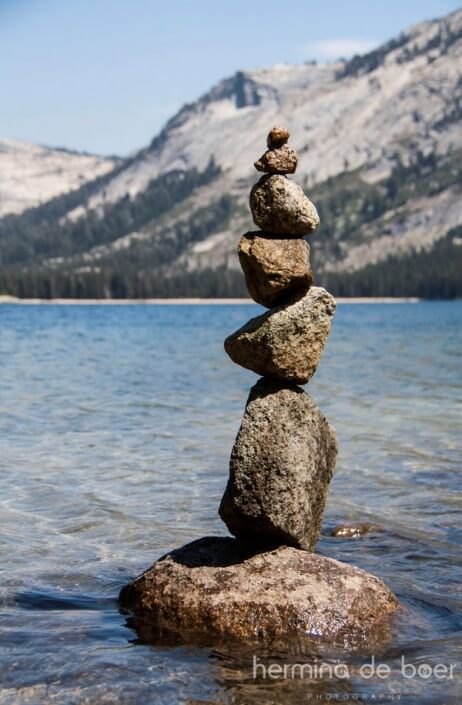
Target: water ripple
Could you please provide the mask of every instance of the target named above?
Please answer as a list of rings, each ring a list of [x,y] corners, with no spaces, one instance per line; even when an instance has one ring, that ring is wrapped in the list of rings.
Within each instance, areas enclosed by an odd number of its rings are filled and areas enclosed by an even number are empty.
[[[458,701],[462,668],[462,591],[460,586],[462,532],[460,483],[462,303],[340,306],[323,360],[309,390],[338,431],[340,453],[319,547],[321,553],[358,565],[382,577],[400,597],[405,608],[394,639],[381,656],[394,672],[386,683],[358,678],[359,663],[352,658],[350,680],[264,682],[253,679],[248,654],[220,654],[210,649],[159,648],[141,644],[114,600],[121,586],[167,550],[205,534],[226,534],[216,511],[226,480],[229,454],[254,375],[231,364],[223,352],[222,339],[259,309],[246,306],[0,307],[0,474],[1,564],[0,615],[2,621],[0,705],[30,703],[220,703],[293,705],[333,695],[344,702],[368,701],[374,696],[387,703],[398,691],[406,703],[439,705]],[[408,683],[398,674],[398,662],[403,654],[416,663],[457,662],[459,669],[452,682]],[[329,534],[337,523],[351,520],[376,522],[383,530],[360,539],[335,539]]]

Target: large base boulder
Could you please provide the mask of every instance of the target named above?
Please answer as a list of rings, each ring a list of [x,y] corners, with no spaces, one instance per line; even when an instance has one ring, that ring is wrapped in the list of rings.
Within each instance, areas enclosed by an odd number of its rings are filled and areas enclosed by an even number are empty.
[[[251,389],[243,419],[231,455],[229,480],[218,512],[232,534],[245,540],[294,546],[313,551],[319,535],[329,486],[337,455],[337,442],[335,433],[310,396],[298,386],[263,378]]]
[[[315,372],[325,345],[330,330],[331,320],[336,308],[335,299],[323,287],[311,287],[306,295],[297,301],[277,307],[248,321],[245,325],[225,339],[225,350],[234,362],[261,375],[303,384],[307,383]]]
[[[396,598],[380,580],[356,567],[290,547],[283,547],[260,553],[234,539],[219,537],[206,537],[186,545],[161,558],[146,572],[122,589],[120,599],[122,607],[134,613],[153,639],[160,641],[175,638],[181,642],[212,645],[229,642],[283,646],[296,639],[303,644],[314,642],[314,647],[331,644],[345,648],[371,647],[387,638],[391,619],[398,606]]]

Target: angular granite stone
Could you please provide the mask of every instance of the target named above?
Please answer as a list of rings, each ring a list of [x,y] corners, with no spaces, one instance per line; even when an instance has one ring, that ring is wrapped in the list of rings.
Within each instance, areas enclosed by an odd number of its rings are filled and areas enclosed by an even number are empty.
[[[261,178],[251,190],[249,204],[255,224],[264,231],[291,234],[296,237],[306,235],[315,230],[319,224],[319,218],[316,208],[297,184],[282,175],[269,175]]]
[[[323,287],[311,287],[306,295],[294,303],[280,306],[252,319],[225,340],[225,350],[234,362],[263,376],[268,376],[301,384],[306,384],[316,371],[330,328],[330,323],[336,307],[335,300]]]
[[[397,599],[379,579],[353,566],[290,547],[258,553],[234,539],[221,537],[205,537],[184,546],[161,558],[146,572],[121,590],[120,599],[122,607],[135,613],[137,628],[158,642],[171,641],[172,637],[184,643],[211,645],[234,643],[255,646],[271,646],[272,651],[297,643],[304,648],[304,653],[318,653],[319,647],[332,645],[351,650],[366,647],[371,650],[389,637],[391,620],[398,607]]]
[[[335,433],[310,396],[295,385],[263,378],[251,389],[242,422],[231,455],[229,480],[218,512],[232,534],[239,539],[276,545],[289,545],[313,551],[319,535],[327,494],[337,455],[337,442]]]
[[[303,239],[282,239],[260,232],[249,232],[242,236],[238,249],[239,260],[244,273],[248,291],[254,300],[258,303],[269,308],[283,303],[293,297],[301,297],[307,292],[312,283],[312,274],[310,264],[310,247]]]

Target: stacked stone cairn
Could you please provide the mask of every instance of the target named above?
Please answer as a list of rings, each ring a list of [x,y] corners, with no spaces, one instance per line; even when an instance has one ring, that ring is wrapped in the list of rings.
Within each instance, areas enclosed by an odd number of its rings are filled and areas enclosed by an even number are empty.
[[[241,239],[238,252],[249,293],[256,302],[271,310],[253,319],[225,340],[225,349],[234,362],[263,376],[250,392],[243,420],[231,456],[229,481],[220,506],[220,515],[233,535],[245,541],[278,545],[285,544],[312,551],[318,538],[329,485],[337,456],[336,435],[311,397],[296,385],[307,383],[316,371],[329,331],[336,305],[334,299],[325,289],[312,286],[309,245],[303,238],[319,226],[319,218],[315,207],[299,186],[286,176],[296,171],[298,158],[295,150],[288,146],[289,132],[283,127],[274,127],[268,135],[268,149],[254,166],[265,174],[251,190],[250,206],[254,222],[262,230],[246,233]]]
[[[315,207],[288,175],[296,172],[297,154],[287,144],[289,133],[283,128],[274,126],[268,137],[268,150],[254,165],[265,174],[251,190],[250,203],[253,218],[260,231],[244,234],[239,245],[239,256],[251,297],[270,310],[253,319],[226,339],[225,348],[232,360],[262,376],[250,392],[242,422],[232,451],[229,480],[218,511],[234,537],[204,537],[174,550],[156,561],[151,568],[124,587],[119,595],[122,607],[136,616],[132,622],[143,641],[208,644],[235,642],[285,648],[302,643],[304,648],[336,645],[346,649],[370,647],[388,638],[390,621],[399,603],[383,582],[358,568],[312,553],[318,538],[329,484],[337,455],[336,435],[310,396],[297,385],[307,383],[316,371],[330,328],[336,302],[325,289],[312,286],[309,244],[302,238],[315,230],[320,222]]]

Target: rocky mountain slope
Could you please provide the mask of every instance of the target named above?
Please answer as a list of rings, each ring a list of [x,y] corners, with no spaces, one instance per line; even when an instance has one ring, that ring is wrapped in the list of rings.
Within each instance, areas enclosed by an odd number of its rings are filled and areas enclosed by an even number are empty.
[[[65,150],[34,145],[14,140],[0,140],[0,218],[8,214],[18,213],[47,201],[59,195],[76,189],[83,184],[112,170],[119,160]]]
[[[446,17],[418,25],[366,55],[328,65],[303,64],[240,72],[218,84],[194,103],[183,107],[146,149],[116,167],[114,171],[17,218],[3,218],[0,223],[1,286],[11,292],[31,291],[33,278],[36,292],[91,295],[148,295],[179,294],[222,295],[244,293],[235,252],[239,235],[252,226],[247,204],[249,185],[259,177],[251,165],[264,149],[261,138],[275,122],[287,125],[300,158],[296,179],[319,207],[322,225],[312,238],[319,277],[342,293],[419,293],[421,284],[414,283],[415,292],[395,285],[398,260],[409,266],[415,256],[430,258],[444,240],[453,260],[461,255],[459,229],[462,223],[462,9]],[[387,263],[394,266],[394,283],[386,276]],[[374,281],[384,283],[374,290]]]

